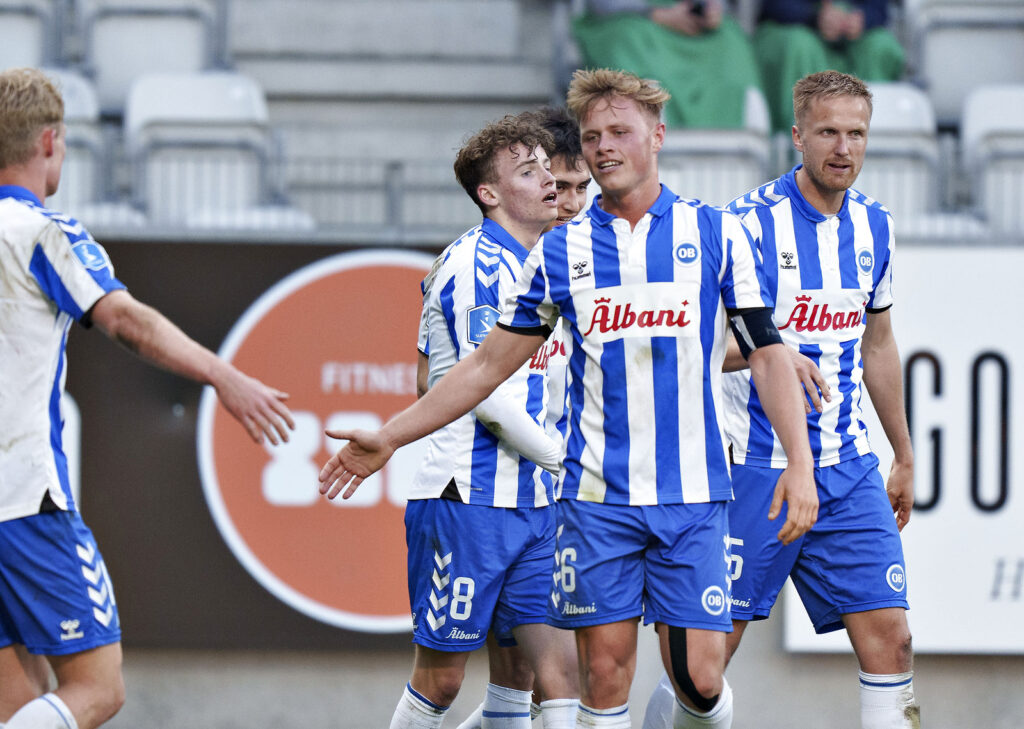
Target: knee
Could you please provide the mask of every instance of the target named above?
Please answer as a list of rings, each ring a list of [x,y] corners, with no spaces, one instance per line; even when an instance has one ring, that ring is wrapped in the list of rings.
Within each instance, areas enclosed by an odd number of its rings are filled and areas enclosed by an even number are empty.
[[[463,676],[462,672],[454,669],[432,670],[422,688],[415,683],[413,687],[430,701],[440,706],[448,706],[452,704],[457,696],[461,687]]]
[[[716,698],[722,691],[722,673],[709,666],[702,666],[698,668],[692,667],[689,672],[694,691],[706,700],[709,701]]]
[[[102,717],[98,723],[104,723],[117,714],[124,704],[126,699],[126,691],[122,675],[119,672],[117,676],[93,687],[93,709],[95,716]]]
[[[900,667],[900,672],[911,671],[913,666],[913,655],[912,636],[908,628],[905,625],[893,641],[894,658]]]

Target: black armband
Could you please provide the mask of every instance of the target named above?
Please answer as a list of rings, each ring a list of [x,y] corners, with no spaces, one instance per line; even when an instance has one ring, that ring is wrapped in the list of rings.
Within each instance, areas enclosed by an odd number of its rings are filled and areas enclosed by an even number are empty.
[[[732,310],[728,312],[732,329],[744,359],[749,359],[749,355],[757,348],[773,344],[782,343],[782,338],[773,320],[773,308],[751,308]]]
[[[512,333],[529,336],[542,336],[546,339],[553,331],[549,326],[541,325],[534,327],[513,327],[499,322],[497,326]]]

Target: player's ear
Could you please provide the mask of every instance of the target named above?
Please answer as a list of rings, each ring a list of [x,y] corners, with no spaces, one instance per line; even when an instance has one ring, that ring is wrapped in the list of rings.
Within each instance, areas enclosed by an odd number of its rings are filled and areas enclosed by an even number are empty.
[[[54,144],[57,134],[57,129],[51,126],[47,126],[41,131],[39,138],[39,143],[41,144],[44,157],[50,158],[54,152]]]
[[[658,122],[653,129],[652,137],[653,149],[654,153],[658,153],[663,146],[666,133],[666,125],[662,122]]]
[[[798,151],[802,153],[803,151],[803,144],[800,135],[800,131],[798,126],[795,123],[791,128],[791,132],[794,148]]]
[[[478,186],[477,191],[477,196],[481,202],[490,207],[496,207],[499,203],[499,197],[495,189],[489,184],[485,183]]]

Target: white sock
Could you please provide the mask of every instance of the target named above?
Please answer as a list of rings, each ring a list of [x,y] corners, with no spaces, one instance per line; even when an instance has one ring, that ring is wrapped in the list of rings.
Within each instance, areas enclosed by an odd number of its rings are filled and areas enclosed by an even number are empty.
[[[915,699],[911,672],[887,675],[859,673],[860,683],[861,719],[863,729],[920,729],[920,710]]]
[[[484,704],[483,702],[455,729],[481,729],[482,716]],[[539,717],[542,711],[541,706],[531,701],[530,708],[530,717],[531,721]],[[573,724],[566,725],[571,729]],[[4,726],[0,723],[0,729]],[[572,717],[574,721],[575,713]]]
[[[390,725],[390,729],[439,729],[449,707],[435,705],[417,692],[408,683],[393,715]]]
[[[661,679],[649,698],[645,711],[642,725],[643,729],[673,729],[673,714],[676,701],[675,692],[670,679],[664,671]]]
[[[733,710],[733,697],[731,688],[723,675],[723,687],[715,706],[708,713],[701,713],[684,705],[677,699],[675,703],[675,709],[673,717],[673,729],[728,729],[732,726]]]
[[[6,723],[6,729],[78,729],[77,722],[66,704],[56,695],[52,693],[48,693],[22,706]]]
[[[539,707],[543,729],[575,729],[578,710],[579,699],[553,699],[541,702]]]
[[[595,709],[579,703],[576,724],[577,729],[627,729],[631,727],[628,703],[621,706],[609,709]]]
[[[462,723],[460,723],[456,729],[481,729],[482,716],[484,705],[483,701]]]
[[[529,729],[531,720],[530,709],[532,694],[529,690],[523,691],[488,683],[483,707],[481,729]]]

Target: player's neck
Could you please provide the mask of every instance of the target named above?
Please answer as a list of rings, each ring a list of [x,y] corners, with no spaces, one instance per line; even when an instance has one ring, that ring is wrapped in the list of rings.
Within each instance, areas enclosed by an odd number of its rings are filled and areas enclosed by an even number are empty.
[[[661,193],[661,185],[656,175],[639,186],[624,191],[608,191],[602,190],[600,205],[605,212],[628,221],[632,230],[657,200]]]
[[[46,179],[45,168],[40,169],[38,165],[34,165],[30,162],[25,164],[8,166],[0,169],[0,185],[13,185],[25,188],[34,194],[41,202],[45,202],[46,194]]]
[[[492,210],[491,214],[487,216],[500,226],[512,237],[526,249],[530,250],[536,245],[546,226],[546,221],[522,221],[514,219],[499,210]]]
[[[829,216],[837,214],[841,208],[846,194],[846,190],[836,191],[823,189],[814,182],[804,168],[800,168],[795,175],[797,186],[805,200],[815,209],[824,215]]]

